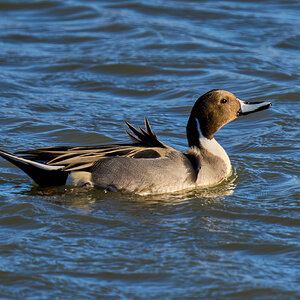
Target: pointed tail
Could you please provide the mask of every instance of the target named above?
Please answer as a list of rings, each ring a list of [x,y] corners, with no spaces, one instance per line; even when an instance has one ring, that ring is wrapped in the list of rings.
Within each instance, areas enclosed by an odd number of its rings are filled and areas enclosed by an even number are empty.
[[[0,156],[7,160],[22,170],[35,181],[38,185],[43,186],[51,186],[64,185],[67,179],[69,173],[62,170],[65,166],[52,166],[34,161],[17,156],[4,151],[0,150]]]

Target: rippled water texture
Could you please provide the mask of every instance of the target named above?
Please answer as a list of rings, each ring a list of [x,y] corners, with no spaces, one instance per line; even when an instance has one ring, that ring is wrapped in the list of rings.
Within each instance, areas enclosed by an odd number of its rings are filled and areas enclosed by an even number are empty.
[[[300,297],[299,238],[299,47],[300,10],[299,1],[286,0],[268,1],[178,1],[174,0],[134,1],[48,1],[0,1],[0,148],[11,152],[34,147],[62,145],[92,145],[119,141],[126,142],[124,118],[135,125],[143,125],[144,115],[148,116],[154,130],[162,141],[180,150],[186,150],[185,126],[191,107],[198,96],[213,88],[227,89],[245,100],[259,101],[267,99],[273,103],[273,108],[242,118],[224,127],[216,137],[230,155],[235,172],[228,181],[212,189],[149,197],[104,192],[92,189],[36,188],[26,175],[4,160],[0,159],[0,298],[66,299],[293,299]]]

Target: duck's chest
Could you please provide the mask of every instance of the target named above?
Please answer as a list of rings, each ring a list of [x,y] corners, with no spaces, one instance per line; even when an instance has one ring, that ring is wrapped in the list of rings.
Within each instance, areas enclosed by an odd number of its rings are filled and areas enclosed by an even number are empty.
[[[194,148],[190,149],[189,153],[193,153],[198,158],[199,162],[199,170],[196,182],[196,186],[205,186],[214,185],[218,183],[228,177],[232,173],[232,168],[230,160],[226,152],[220,144],[214,139],[208,140],[210,139],[202,138],[201,137],[200,142],[201,148]]]

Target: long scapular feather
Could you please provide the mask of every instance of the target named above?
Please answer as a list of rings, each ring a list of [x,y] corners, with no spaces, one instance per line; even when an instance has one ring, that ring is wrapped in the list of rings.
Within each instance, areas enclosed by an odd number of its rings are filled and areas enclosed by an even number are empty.
[[[153,132],[147,118],[145,118],[145,129],[139,127],[139,130],[138,130],[126,121],[125,122],[125,123],[132,132],[132,133],[127,132],[127,133],[131,139],[136,142],[141,144],[144,145],[152,147],[156,147],[169,148],[164,143],[160,142],[156,136]]]

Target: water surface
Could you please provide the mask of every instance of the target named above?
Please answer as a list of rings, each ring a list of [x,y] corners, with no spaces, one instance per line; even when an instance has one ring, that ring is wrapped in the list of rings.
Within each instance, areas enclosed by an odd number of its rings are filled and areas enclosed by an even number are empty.
[[[235,172],[229,180],[214,188],[175,194],[144,197],[118,193],[106,193],[92,189],[36,188],[28,177],[4,160],[0,160],[0,294],[2,298],[59,299],[133,299],[203,299],[294,299],[300,296],[299,260],[300,250],[299,225],[299,20],[300,9],[299,1],[193,1],[163,0],[147,1],[75,1],[0,1],[0,148],[11,152],[30,148],[60,145],[94,145],[113,142],[126,142],[124,119],[135,125],[143,125],[143,118],[147,115],[154,130],[162,141],[180,150],[186,150],[185,126],[193,103],[200,95],[213,88],[221,88],[233,92],[241,99],[254,101],[269,100],[274,108],[239,119],[223,128],[215,137],[229,153]]]

